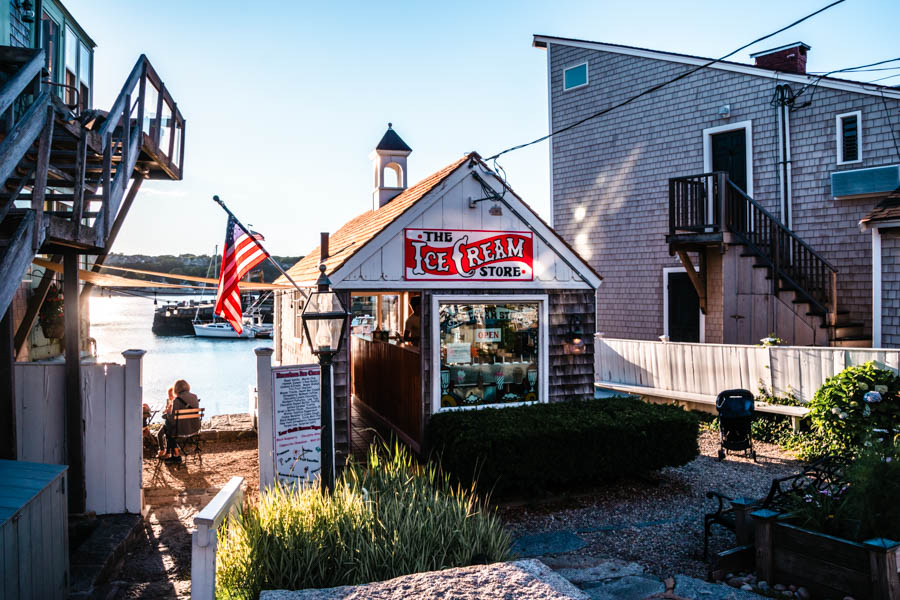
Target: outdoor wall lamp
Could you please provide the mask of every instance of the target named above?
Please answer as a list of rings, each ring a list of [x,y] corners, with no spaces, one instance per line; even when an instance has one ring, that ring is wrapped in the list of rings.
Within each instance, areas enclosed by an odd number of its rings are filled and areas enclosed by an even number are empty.
[[[582,329],[582,324],[581,317],[577,315],[570,315],[568,321],[568,330],[566,336],[566,351],[568,354],[579,355],[586,353],[586,346]]]
[[[22,18],[23,23],[33,23],[35,19],[34,5],[32,0],[21,0],[18,4],[18,8],[23,11]]]
[[[347,323],[348,313],[338,295],[330,289],[331,282],[325,273],[327,267],[323,264],[319,264],[320,275],[317,281],[317,290],[310,295],[301,315],[304,332],[312,353],[318,357],[321,370],[320,388],[321,400],[321,440],[322,490],[323,494],[333,493],[335,486],[333,402],[331,386],[331,369],[334,355],[338,353],[341,347]]]

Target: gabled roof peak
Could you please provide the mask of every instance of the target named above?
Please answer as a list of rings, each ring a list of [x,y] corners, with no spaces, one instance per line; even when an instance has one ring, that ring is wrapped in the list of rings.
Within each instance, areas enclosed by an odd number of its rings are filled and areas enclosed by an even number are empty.
[[[383,136],[381,140],[374,150],[406,152],[412,152],[412,150],[400,137],[392,127],[392,123],[388,123],[388,129]]]

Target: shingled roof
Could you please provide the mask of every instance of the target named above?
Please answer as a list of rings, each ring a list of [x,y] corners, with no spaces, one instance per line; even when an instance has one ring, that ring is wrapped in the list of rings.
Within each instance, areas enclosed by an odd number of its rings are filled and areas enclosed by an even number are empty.
[[[400,137],[392,128],[392,124],[388,123],[388,129],[376,147],[376,150],[395,151],[412,152],[412,150]]]
[[[880,222],[891,221],[900,221],[900,187],[882,199],[870,213],[860,220],[860,225],[864,227],[874,225]]]
[[[327,274],[333,273],[343,265],[381,231],[404,213],[423,197],[469,160],[476,160],[480,158],[476,152],[471,152],[458,159],[404,191],[378,210],[370,210],[347,222],[334,233],[329,235],[329,247],[330,255],[325,262]],[[321,250],[318,246],[287,271],[291,278],[300,285],[314,283],[318,276]],[[287,283],[287,279],[282,276],[276,282]]]

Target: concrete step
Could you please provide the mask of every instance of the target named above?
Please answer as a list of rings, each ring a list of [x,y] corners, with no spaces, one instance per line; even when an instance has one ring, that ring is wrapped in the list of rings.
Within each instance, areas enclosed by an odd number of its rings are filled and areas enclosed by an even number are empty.
[[[862,323],[839,323],[837,325],[828,327],[829,331],[829,335],[831,339],[858,338],[865,338],[865,329]]]
[[[832,339],[829,346],[836,347],[859,348],[872,348],[872,337],[846,337],[848,338]]]

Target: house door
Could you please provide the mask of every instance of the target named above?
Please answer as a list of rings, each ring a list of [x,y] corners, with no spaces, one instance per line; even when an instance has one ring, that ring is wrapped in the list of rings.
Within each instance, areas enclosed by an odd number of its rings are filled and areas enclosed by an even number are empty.
[[[746,143],[746,130],[743,128],[711,135],[712,171],[726,171],[729,175],[730,180],[742,190],[747,192],[747,166]]]
[[[668,335],[671,342],[700,342],[700,316],[699,299],[696,291],[687,274],[683,272],[669,272],[667,279]]]

